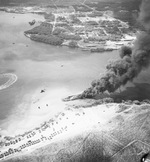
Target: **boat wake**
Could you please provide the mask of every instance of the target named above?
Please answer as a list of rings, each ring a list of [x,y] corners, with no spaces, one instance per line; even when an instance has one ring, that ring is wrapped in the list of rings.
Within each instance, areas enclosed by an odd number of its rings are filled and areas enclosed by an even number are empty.
[[[0,86],[0,90],[6,89],[7,88],[14,84],[17,80],[19,78],[14,74],[10,73],[6,73],[4,74],[0,74],[0,79],[3,78],[8,78],[8,80],[5,84],[1,85]]]

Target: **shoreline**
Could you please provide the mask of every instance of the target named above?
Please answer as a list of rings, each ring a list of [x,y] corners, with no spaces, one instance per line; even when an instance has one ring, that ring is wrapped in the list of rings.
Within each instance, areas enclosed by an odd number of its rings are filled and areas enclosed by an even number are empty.
[[[31,152],[39,148],[49,144],[57,141],[62,140],[75,135],[75,133],[79,134],[92,128],[95,124],[99,123],[104,124],[111,118],[116,115],[115,114],[117,104],[108,104],[107,106],[105,105],[101,105],[94,107],[83,109],[85,108],[74,109],[70,108],[61,113],[54,118],[56,119],[51,119],[47,122],[44,123],[41,127],[37,128],[34,129],[22,135],[17,136],[9,141],[5,142],[4,146],[2,148],[1,146],[0,160],[8,159],[13,157],[16,155],[17,156]],[[108,108],[111,107],[111,110]]]
[[[24,134],[16,136],[15,138],[9,141],[5,142],[4,146],[2,147],[1,148],[0,156],[0,160],[8,160],[19,156],[26,155],[42,147],[47,146],[52,143],[58,142],[60,141],[69,139],[89,131],[98,126],[102,128],[107,130],[107,124],[109,123],[119,115],[120,115],[125,112],[123,111],[129,111],[133,109],[136,104],[130,105],[119,104],[113,103],[108,103],[110,104],[105,104],[89,107],[91,108],[81,108],[75,109],[73,108],[69,108],[55,117],[55,119],[51,120],[51,119],[47,122],[44,123],[41,127],[37,128],[34,129]],[[136,106],[139,107],[139,105]]]
[[[136,105],[137,106],[149,105],[149,101],[142,102],[140,103],[135,101],[135,102],[113,103],[102,102],[96,102],[95,100],[89,99],[85,99],[87,100],[79,100],[68,102],[64,110],[56,114],[51,118],[47,121],[43,122],[44,123],[40,126],[22,134],[17,135],[14,137],[5,137],[5,143],[4,141],[2,146],[1,144],[0,151],[0,160],[5,160],[24,155],[30,153],[35,150],[39,148],[43,147],[52,143],[58,142],[62,140],[64,140],[68,138],[71,138],[76,135],[81,134],[90,130],[98,124],[102,128],[106,127],[107,129],[107,123],[121,113],[127,110],[129,110]]]
[[[100,125],[103,129],[107,123],[113,118],[117,115],[126,108],[126,103],[124,103],[125,107],[122,106],[121,110],[121,103],[110,103],[104,102],[96,104],[91,102],[90,100],[82,100],[74,101],[70,103],[65,103],[61,104],[58,99],[60,96],[53,96],[58,98],[52,102],[55,102],[54,105],[47,101],[51,100],[51,95],[48,93],[44,99],[40,95],[32,101],[32,106],[31,104],[32,109],[25,115],[29,115],[32,111],[33,121],[36,119],[36,115],[40,115],[45,121],[37,127],[33,129],[28,129],[28,131],[15,136],[16,137],[5,136],[3,141],[1,142],[0,151],[0,160],[5,160],[30,153],[35,150],[42,147],[58,141],[73,137],[77,134],[83,133],[91,129],[97,125]],[[79,48],[85,50],[89,50],[92,52],[102,52],[116,50],[125,42],[132,41],[127,39],[122,40],[117,42],[107,41],[104,48],[97,48],[92,51],[93,42],[86,48],[82,45],[82,41]],[[54,111],[48,121],[45,119],[43,114],[48,114],[52,110],[47,110],[50,108],[56,108],[56,105],[59,110],[57,113]],[[130,108],[135,105],[140,103],[135,103],[129,104]],[[27,38],[31,38],[29,34],[24,34]],[[40,93],[45,93],[46,89],[42,89]],[[82,102],[85,102],[85,105],[82,105]],[[12,83],[8,81],[8,85]],[[25,119],[22,123],[21,124],[25,123]],[[19,125],[15,125],[16,128]],[[29,122],[26,123],[28,126]],[[89,104],[87,107],[87,102]]]
[[[70,48],[78,48],[84,51],[89,51],[92,53],[101,53],[109,51],[117,50],[123,45],[132,46],[136,38],[135,35],[135,31],[129,29],[129,24],[113,17],[108,14],[108,15],[104,12],[99,11],[100,15],[96,15],[96,18],[90,16],[86,17],[84,12],[80,11],[83,16],[77,15],[80,14],[74,11],[69,12],[66,7],[66,12],[59,10],[56,12],[54,9],[49,11],[49,14],[46,8],[39,7],[33,6],[35,7],[27,7],[9,8],[2,7],[1,10],[5,12],[10,13],[22,14],[22,12],[25,14],[29,13],[34,14],[38,14],[38,11],[46,20],[40,23],[44,25],[37,26],[37,24],[35,28],[33,24],[33,29],[25,31],[24,34],[27,38],[29,38],[33,41],[41,42],[44,43],[56,46],[66,46]],[[95,13],[87,12],[88,15]],[[97,23],[95,27],[93,23]],[[38,30],[42,31],[40,33],[36,33],[40,31]],[[36,11],[33,13],[34,9]],[[35,21],[36,24],[36,20]]]
[[[115,42],[110,41],[105,44],[103,48],[94,48],[83,46],[78,45],[78,47],[70,47],[69,44],[64,43],[61,45],[56,45],[59,46],[65,46],[69,48],[78,48],[83,51],[88,51],[92,53],[96,53],[111,52],[117,50],[119,50],[122,46],[122,44],[129,46],[129,45],[132,46],[133,46],[132,43],[133,40],[131,41],[127,39],[123,40],[125,42],[122,42],[120,41],[119,43],[114,41]],[[36,40],[34,38],[34,40],[31,38],[31,34],[28,34],[24,33],[25,36],[33,41],[37,41],[37,42],[41,43],[48,44],[55,46],[55,45],[48,43],[42,42],[44,41]]]

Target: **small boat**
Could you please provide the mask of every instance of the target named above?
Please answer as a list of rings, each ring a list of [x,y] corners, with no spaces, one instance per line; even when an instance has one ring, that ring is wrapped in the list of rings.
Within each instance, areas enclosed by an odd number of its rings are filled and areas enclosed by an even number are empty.
[[[36,21],[34,20],[28,23],[31,25],[31,26],[35,24]]]

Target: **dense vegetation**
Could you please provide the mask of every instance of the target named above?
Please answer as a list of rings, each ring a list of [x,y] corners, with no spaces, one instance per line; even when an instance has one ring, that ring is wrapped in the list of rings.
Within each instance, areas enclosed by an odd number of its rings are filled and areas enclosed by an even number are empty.
[[[96,49],[92,49],[89,51],[94,52],[105,52],[105,49],[103,48],[94,48]]]
[[[78,19],[76,15],[70,15],[69,18],[71,23],[74,24],[78,24],[79,25],[83,23]]]
[[[61,27],[71,32],[75,31],[74,30],[74,28],[67,23],[65,22],[60,22],[62,23],[57,23],[56,22],[55,27]]]
[[[48,23],[49,22],[54,21],[55,17],[54,14],[50,13],[49,14],[45,13],[44,16],[44,17]]]
[[[126,27],[118,20],[117,19],[113,21],[99,19],[99,21],[98,22],[91,18],[98,16],[98,17],[103,15],[105,9],[105,14],[112,16],[113,16],[113,10],[114,12],[116,17],[119,16],[118,19],[122,19],[125,21],[130,21],[129,16],[133,10],[129,11],[127,11],[125,7],[126,3],[127,2],[120,1],[123,3],[111,2],[106,1],[104,2],[94,3],[90,4],[88,0],[86,1],[87,5],[74,5],[70,6],[71,12],[75,10],[82,11],[81,13],[79,12],[76,14],[70,14],[68,18],[62,15],[56,16],[52,13],[45,13],[44,16],[46,20],[47,21],[41,24],[42,25],[37,26],[32,29],[25,32],[25,34],[30,34],[34,36],[30,36],[32,40],[40,40],[40,41],[44,40],[44,42],[52,42],[46,40],[53,35],[57,37],[57,39],[69,41],[79,41],[83,39],[84,43],[103,42],[107,40],[114,41],[120,41],[120,40],[123,36],[123,34],[127,34],[131,32],[132,28]],[[80,16],[86,16],[86,14],[90,16],[84,24],[83,23],[81,18],[80,20]],[[91,52],[103,52],[105,49],[97,47],[96,49],[92,49]],[[91,7],[96,9],[96,10],[89,13],[85,13],[83,12],[85,11],[89,11],[90,6]],[[71,42],[69,46],[71,47],[76,46],[74,42],[73,43]],[[53,6],[50,3],[47,7],[52,7],[53,10]],[[51,23],[50,25],[50,22],[54,22],[54,21],[56,17],[56,23]],[[64,0],[68,3],[71,3],[67,0]],[[65,7],[65,9],[69,9],[69,7]],[[54,2],[57,4],[57,0]],[[97,2],[100,0],[94,0]],[[64,2],[62,0],[60,3]],[[95,29],[95,31],[92,30]],[[61,7],[64,9],[62,6]]]
[[[69,42],[69,47],[73,48],[77,48],[78,47],[78,43],[75,41],[73,40]]]
[[[45,43],[53,45],[61,45],[63,43],[63,39],[60,39],[59,37],[52,35],[31,35],[31,40],[32,40]]]
[[[58,35],[62,33],[69,31],[68,30],[62,27],[55,27],[54,32],[53,30],[53,35]]]
[[[48,35],[52,33],[52,25],[48,23],[44,22],[42,23],[38,26],[37,26],[30,30],[26,31],[25,30],[25,34],[33,34],[44,35]]]
[[[69,34],[61,33],[60,35],[59,33],[59,37],[63,39],[70,40],[81,40],[82,39],[79,35]]]

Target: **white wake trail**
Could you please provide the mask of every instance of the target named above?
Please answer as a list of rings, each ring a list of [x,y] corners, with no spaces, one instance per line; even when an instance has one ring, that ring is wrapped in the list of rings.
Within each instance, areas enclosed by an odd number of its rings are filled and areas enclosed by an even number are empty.
[[[9,87],[16,82],[18,78],[17,75],[10,73],[6,73],[4,74],[0,74],[0,79],[3,78],[8,78],[8,81],[2,85],[0,86],[0,90],[1,90],[5,89]]]

